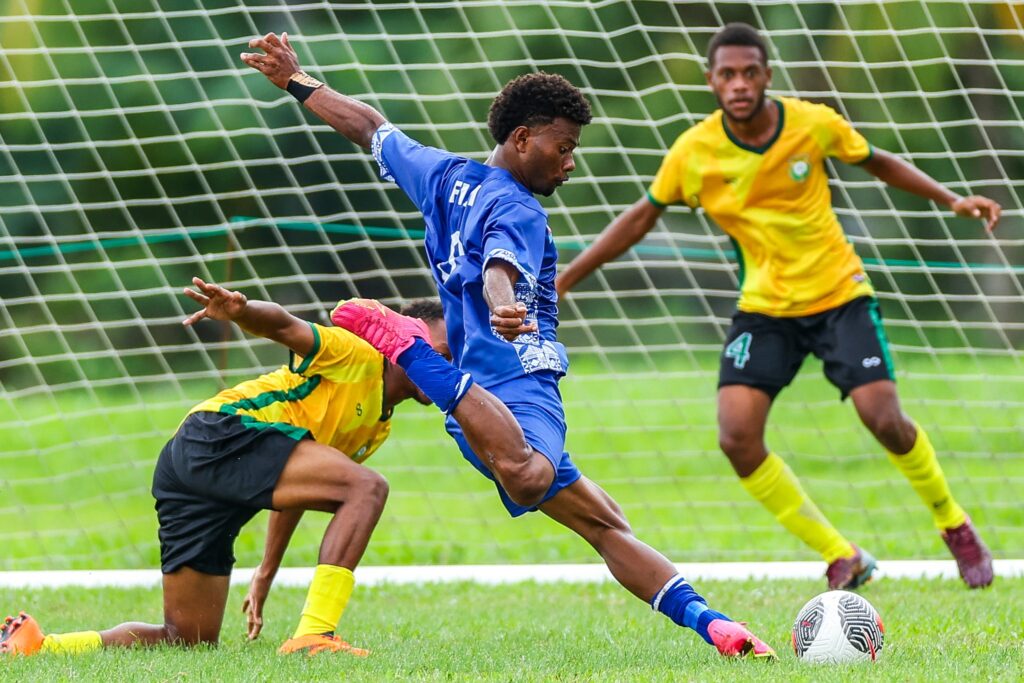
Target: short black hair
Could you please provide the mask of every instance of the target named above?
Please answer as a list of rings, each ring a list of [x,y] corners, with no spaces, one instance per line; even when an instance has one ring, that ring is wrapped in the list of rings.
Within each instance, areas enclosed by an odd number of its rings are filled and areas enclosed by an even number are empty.
[[[439,299],[427,298],[421,298],[410,301],[401,307],[400,312],[403,315],[420,319],[426,322],[431,322],[437,320],[443,320],[443,311],[441,303]]]
[[[561,75],[538,72],[521,75],[511,80],[502,89],[491,104],[488,117],[488,126],[492,136],[498,144],[503,144],[516,127],[550,123],[556,118],[563,117],[582,125],[590,124],[592,117],[590,104],[580,91]]]
[[[758,48],[761,53],[763,64],[767,65],[768,57],[768,45],[764,38],[755,28],[748,24],[740,22],[734,22],[727,24],[714,35],[709,43],[707,51],[707,58],[709,66],[713,66],[715,53],[718,48],[725,46],[745,46]]]

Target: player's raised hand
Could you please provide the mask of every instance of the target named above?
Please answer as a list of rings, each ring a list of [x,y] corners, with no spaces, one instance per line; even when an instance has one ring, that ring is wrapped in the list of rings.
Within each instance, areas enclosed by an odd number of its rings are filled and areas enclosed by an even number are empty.
[[[273,84],[282,89],[286,88],[289,80],[293,74],[301,71],[296,54],[290,43],[286,31],[279,37],[274,33],[269,33],[260,38],[255,38],[249,41],[248,47],[263,50],[265,54],[244,52],[240,55],[242,62],[264,74]]]
[[[522,302],[517,302],[513,305],[497,306],[491,312],[490,322],[495,331],[508,341],[514,341],[520,334],[534,332],[538,329],[536,323],[526,323],[527,307]]]
[[[977,218],[985,221],[986,232],[992,232],[1000,220],[1001,212],[1001,205],[985,196],[974,195],[958,199],[951,207],[958,216]]]
[[[183,325],[190,326],[205,318],[210,318],[215,320],[230,321],[236,319],[246,309],[247,299],[243,293],[231,291],[213,283],[208,283],[195,276],[192,281],[198,291],[185,287],[183,293],[204,307],[184,320]]]

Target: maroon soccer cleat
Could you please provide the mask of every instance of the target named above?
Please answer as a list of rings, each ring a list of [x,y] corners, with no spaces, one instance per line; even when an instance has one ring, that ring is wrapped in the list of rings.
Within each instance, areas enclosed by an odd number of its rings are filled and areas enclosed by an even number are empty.
[[[31,655],[37,653],[41,648],[44,640],[44,636],[40,627],[34,618],[22,611],[17,618],[8,616],[0,627],[0,655]]]
[[[991,553],[968,518],[964,523],[955,528],[943,530],[941,534],[943,539],[957,563],[959,572],[965,583],[971,588],[987,587],[993,582],[994,576]]]
[[[749,655],[755,658],[764,658],[768,660],[777,660],[776,652],[769,646],[751,633],[744,623],[730,621],[723,619],[717,619],[708,624],[708,633],[715,647],[723,656],[732,657],[743,657]]]
[[[425,323],[421,320],[399,314],[375,300],[355,298],[340,302],[332,312],[331,319],[335,325],[351,332],[369,343],[378,351],[392,362],[397,364],[397,358],[414,343],[418,337],[429,344],[431,340],[429,331]]]
[[[840,558],[830,563],[826,571],[828,586],[830,590],[849,590],[854,589],[868,582],[877,567],[877,562],[871,554],[854,545],[855,555],[849,558]]]

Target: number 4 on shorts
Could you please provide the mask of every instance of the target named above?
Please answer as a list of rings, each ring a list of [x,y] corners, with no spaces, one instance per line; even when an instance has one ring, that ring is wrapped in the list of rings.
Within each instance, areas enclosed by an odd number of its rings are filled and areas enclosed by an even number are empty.
[[[734,367],[738,369],[743,369],[748,361],[750,357],[749,349],[751,344],[752,336],[751,332],[745,332],[740,335],[726,347],[724,354],[725,358],[732,358]]]

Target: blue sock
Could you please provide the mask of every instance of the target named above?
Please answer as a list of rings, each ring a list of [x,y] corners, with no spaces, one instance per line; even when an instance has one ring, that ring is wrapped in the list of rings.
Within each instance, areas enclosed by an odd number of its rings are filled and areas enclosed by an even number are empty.
[[[449,415],[454,410],[473,384],[471,375],[461,372],[439,354],[425,340],[417,338],[412,346],[401,354],[397,359],[398,365],[403,368],[411,380],[444,414]]]
[[[668,581],[651,602],[652,608],[666,615],[676,624],[690,628],[697,632],[707,643],[713,644],[708,632],[708,627],[713,620],[720,619],[733,621],[723,614],[709,608],[704,598],[696,592],[682,576],[677,574]]]

